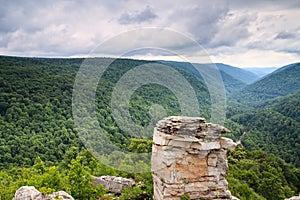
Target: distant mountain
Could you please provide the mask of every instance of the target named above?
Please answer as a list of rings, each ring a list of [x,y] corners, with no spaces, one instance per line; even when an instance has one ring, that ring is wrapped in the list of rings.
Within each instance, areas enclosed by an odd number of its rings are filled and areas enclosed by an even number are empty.
[[[229,94],[240,89],[245,87],[250,79],[254,79],[254,77],[252,73],[238,68],[227,65],[221,64],[216,64],[216,67],[220,70],[220,74],[224,83],[225,88],[227,92]],[[199,73],[193,66],[208,67],[212,64],[203,64],[193,63],[193,65],[190,63],[186,62],[166,61],[158,61],[165,64],[168,64],[179,69],[186,71],[195,76],[201,80],[203,80],[203,79]],[[252,78],[245,80],[244,78],[248,75],[247,74]],[[238,76],[239,73],[244,75]]]
[[[244,68],[244,69],[253,73],[259,77],[260,77],[260,78],[265,76],[271,73],[277,69],[279,68],[277,67],[273,67],[269,68]]]
[[[290,68],[294,68],[296,66],[294,65],[299,65],[300,63],[293,63],[288,65],[287,65],[276,69],[274,72],[279,72]]]
[[[247,86],[240,91],[234,94],[233,96],[238,102],[251,104],[252,105],[260,105],[267,101],[272,101],[276,98],[285,96],[299,89],[300,89],[300,63],[296,63],[294,64],[288,65],[278,69],[272,73],[263,78],[256,82]]]
[[[222,71],[230,75],[236,79],[244,82],[248,84],[252,83],[259,79],[259,76],[255,74],[250,71],[245,70],[240,68],[228,65],[220,63],[216,63],[216,66]]]
[[[230,94],[245,87],[246,86],[248,85],[240,80],[236,79],[230,75],[225,72],[221,71],[221,76],[226,90],[228,94]]]

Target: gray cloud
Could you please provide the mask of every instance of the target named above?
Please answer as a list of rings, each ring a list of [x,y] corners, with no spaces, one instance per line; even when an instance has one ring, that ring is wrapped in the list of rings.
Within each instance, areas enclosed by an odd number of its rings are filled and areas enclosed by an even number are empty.
[[[275,39],[293,39],[297,37],[298,36],[294,33],[289,32],[285,31],[281,31],[283,32],[279,32],[275,37]]]
[[[253,0],[245,2],[246,1],[236,0],[230,0],[229,3],[230,7],[235,8],[237,8],[255,9],[274,10],[279,9],[300,8],[300,1],[294,0],[284,0],[286,1],[278,0]]]
[[[0,32],[13,32],[20,29],[25,30],[31,32],[36,31],[41,29],[49,23],[49,15],[50,11],[54,11],[55,10],[52,6],[51,2],[47,1],[28,1],[24,2],[24,1],[17,0],[15,1],[2,1],[0,8]]]
[[[130,13],[124,13],[119,17],[118,22],[121,24],[135,24],[135,23],[139,24],[143,22],[149,22],[157,18],[157,16],[150,7],[151,6],[146,6],[146,8],[140,12]]]
[[[251,34],[248,29],[251,22],[255,21],[256,20],[256,16],[254,15],[250,15],[246,13],[229,13],[223,20],[218,23],[218,27],[219,29],[212,40],[210,45],[213,47],[224,46],[233,46],[237,43],[242,40],[247,40]]]
[[[229,10],[228,6],[226,1],[216,1],[202,1],[201,3],[190,6],[183,6],[174,11],[170,17],[170,21],[175,24],[174,26],[180,30],[183,30],[193,35],[194,38],[202,45],[207,45],[218,31],[218,24],[227,14]],[[181,28],[184,27],[184,29]]]
[[[238,0],[223,1],[215,0],[188,0],[184,2],[168,0],[147,0],[143,1],[125,0],[116,1],[90,0],[54,1],[50,0],[38,1],[30,0],[26,1],[18,0],[12,1],[0,0],[0,54],[42,56],[67,56],[86,55],[99,44],[109,38],[130,30],[141,28],[145,26],[167,28],[180,32],[194,39],[208,51],[215,56],[226,54],[236,55],[241,52],[247,52],[248,50],[286,52],[292,52],[300,56],[299,24],[296,19],[300,18],[300,1],[288,0],[284,1],[278,0],[254,0],[246,2]],[[189,46],[171,37],[167,37],[162,41],[157,41],[157,45],[163,43],[172,48],[185,48]],[[130,38],[112,47],[110,53],[125,46]]]

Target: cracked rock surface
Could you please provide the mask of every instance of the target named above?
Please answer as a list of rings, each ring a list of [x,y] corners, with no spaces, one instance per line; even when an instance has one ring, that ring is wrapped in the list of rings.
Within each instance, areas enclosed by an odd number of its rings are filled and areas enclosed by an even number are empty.
[[[226,155],[227,149],[234,149],[236,145],[231,139],[221,137],[221,134],[230,131],[224,127],[216,124],[206,123],[204,118],[195,117],[171,116],[164,119],[158,122],[154,131],[152,153],[152,173],[154,184],[154,200],[180,200],[182,195],[188,195],[192,199],[206,199],[210,200],[223,199],[235,199],[228,189],[228,184],[225,178],[228,171],[228,167]]]

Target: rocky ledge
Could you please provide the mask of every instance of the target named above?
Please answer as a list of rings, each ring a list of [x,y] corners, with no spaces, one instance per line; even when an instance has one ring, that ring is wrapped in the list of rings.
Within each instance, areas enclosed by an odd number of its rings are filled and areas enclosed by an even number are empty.
[[[206,123],[204,118],[194,117],[172,116],[159,121],[154,131],[152,154],[152,173],[154,184],[154,200],[180,200],[183,195],[189,196],[192,199],[205,199],[209,200],[226,199],[238,199],[233,197],[228,189],[228,184],[225,178],[228,168],[226,153],[226,149],[234,149],[237,145],[230,139],[221,137],[221,134],[230,131],[224,127],[216,124]]]

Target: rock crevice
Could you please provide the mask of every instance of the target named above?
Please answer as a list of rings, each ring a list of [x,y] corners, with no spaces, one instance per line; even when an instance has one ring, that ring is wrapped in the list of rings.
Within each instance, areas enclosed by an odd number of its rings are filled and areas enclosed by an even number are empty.
[[[226,149],[234,149],[236,145],[231,139],[221,137],[221,133],[230,131],[222,126],[216,124],[206,123],[204,118],[194,117],[170,116],[158,122],[154,132],[152,154],[152,173],[154,184],[154,200],[180,200],[182,195],[187,195],[192,199],[233,199],[228,188],[228,184],[225,178],[228,168],[226,153]]]

